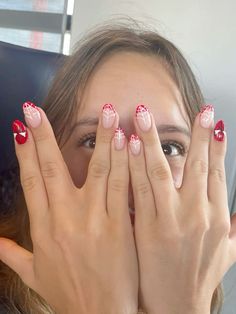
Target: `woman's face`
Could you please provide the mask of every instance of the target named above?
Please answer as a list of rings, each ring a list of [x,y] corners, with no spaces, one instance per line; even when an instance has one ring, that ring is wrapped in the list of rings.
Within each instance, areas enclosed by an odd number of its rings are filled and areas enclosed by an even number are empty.
[[[77,187],[82,187],[86,179],[88,166],[90,160],[94,150],[97,125],[97,121],[103,105],[110,102],[115,108],[119,115],[120,126],[124,129],[127,139],[135,131],[133,120],[137,104],[143,104],[147,106],[154,116],[161,143],[172,172],[173,179],[177,187],[181,185],[183,170],[190,141],[190,136],[189,119],[185,110],[179,90],[161,62],[156,57],[132,52],[119,52],[108,57],[96,68],[85,89],[81,105],[78,111],[77,118],[77,125],[74,126],[73,131],[69,140],[63,147],[62,152],[73,180]],[[134,208],[132,191],[132,187],[130,183],[129,194],[129,207]],[[83,120],[88,123],[78,123]]]

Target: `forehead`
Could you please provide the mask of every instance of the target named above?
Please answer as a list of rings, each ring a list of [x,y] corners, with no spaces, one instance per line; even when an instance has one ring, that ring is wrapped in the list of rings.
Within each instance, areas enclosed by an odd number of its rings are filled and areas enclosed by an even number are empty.
[[[155,117],[156,121],[172,123],[185,124],[189,120],[185,109],[183,103],[181,95],[175,83],[161,61],[157,57],[133,52],[118,52],[104,59],[95,69],[86,86],[78,113],[78,118],[93,116],[98,116],[104,103],[112,103],[115,107],[120,116],[120,119],[128,119],[129,116],[133,116],[136,106],[141,103],[147,105]]]

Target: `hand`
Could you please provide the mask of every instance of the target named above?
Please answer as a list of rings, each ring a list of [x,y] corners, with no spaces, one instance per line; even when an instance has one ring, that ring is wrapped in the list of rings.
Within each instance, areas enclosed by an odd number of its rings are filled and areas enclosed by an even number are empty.
[[[213,137],[211,125],[203,127],[200,123],[200,117],[205,118],[201,114],[197,115],[193,128],[191,144],[185,167],[183,183],[180,189],[175,189],[169,165],[162,150],[152,114],[149,115],[148,111],[143,110],[134,122],[137,132],[141,140],[141,154],[134,156],[129,149],[129,161],[135,205],[135,238],[138,256],[140,276],[140,300],[142,308],[150,314],[156,313],[169,314],[210,313],[210,306],[213,293],[227,271],[236,260],[236,215],[230,219],[228,206],[224,164],[224,160],[226,149],[226,138],[222,141],[216,141]],[[151,124],[150,129],[144,132],[137,123],[140,118]],[[211,114],[208,107],[206,114]],[[220,131],[219,136],[224,134]]]
[[[9,239],[0,238],[0,259],[16,272],[26,284],[46,300],[57,313],[78,313],[82,314],[93,313],[118,313],[133,314],[138,312],[138,272],[136,252],[133,234],[128,208],[128,189],[129,179],[127,143],[122,151],[114,149],[113,135],[119,118],[115,112],[110,110],[110,115],[113,120],[113,124],[106,128],[102,126],[102,117],[100,117],[97,133],[96,147],[89,165],[87,180],[81,189],[77,189],[74,185],[56,142],[52,129],[43,110],[27,102],[24,107],[28,130],[19,122],[14,124],[15,131],[19,131],[16,139],[26,141],[21,137],[24,131],[28,131],[28,140],[22,145],[15,143],[16,152],[20,167],[20,176],[29,214],[33,253],[26,250]]]

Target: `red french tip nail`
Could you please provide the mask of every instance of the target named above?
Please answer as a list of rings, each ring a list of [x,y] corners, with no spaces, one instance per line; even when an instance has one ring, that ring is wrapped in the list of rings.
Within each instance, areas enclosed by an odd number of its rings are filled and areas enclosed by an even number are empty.
[[[18,144],[23,144],[27,141],[28,135],[27,129],[25,125],[20,121],[18,120],[14,120],[12,124],[12,129],[14,136],[14,137]]]
[[[213,105],[209,104],[207,104],[203,105],[200,109],[201,114],[202,113],[207,110],[210,111],[214,111],[214,109]]]
[[[24,109],[28,107],[29,106],[34,107],[32,108],[37,108],[37,106],[33,103],[29,101],[27,101],[23,103],[22,108]]]
[[[107,104],[103,105],[102,111],[103,109],[103,111],[106,110],[110,110],[114,112],[115,112],[114,106],[111,104]]]
[[[216,141],[222,142],[224,140],[225,134],[224,128],[224,124],[223,120],[219,120],[216,124],[214,130],[214,137]]]
[[[145,112],[149,111],[147,107],[145,105],[141,104],[137,106],[136,109],[136,115],[139,113]]]

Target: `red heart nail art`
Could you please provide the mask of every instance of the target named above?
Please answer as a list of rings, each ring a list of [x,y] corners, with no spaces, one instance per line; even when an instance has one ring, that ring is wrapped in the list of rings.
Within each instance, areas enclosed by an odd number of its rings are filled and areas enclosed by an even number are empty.
[[[224,124],[223,120],[219,120],[216,124],[214,130],[214,137],[216,141],[218,141],[222,142],[224,140],[225,134],[224,128]]]
[[[12,128],[14,135],[14,137],[18,144],[23,144],[27,141],[28,135],[27,129],[25,125],[20,121],[18,120],[14,120],[14,122],[12,124]]]

